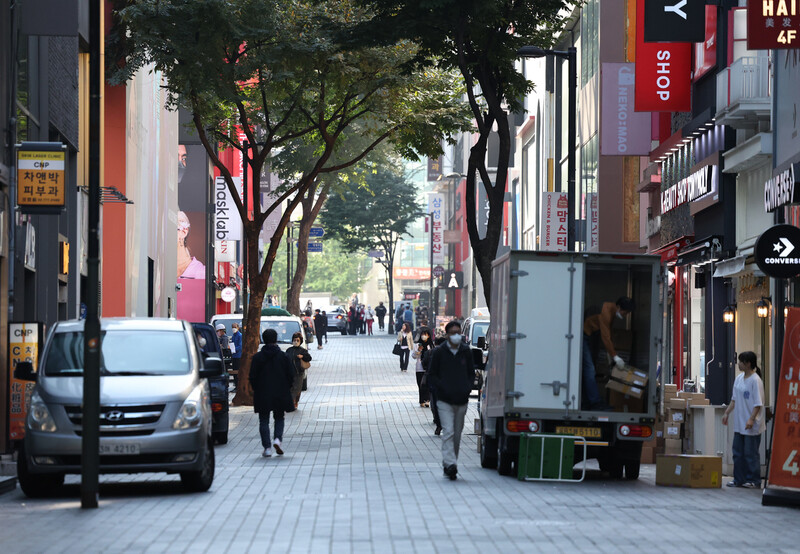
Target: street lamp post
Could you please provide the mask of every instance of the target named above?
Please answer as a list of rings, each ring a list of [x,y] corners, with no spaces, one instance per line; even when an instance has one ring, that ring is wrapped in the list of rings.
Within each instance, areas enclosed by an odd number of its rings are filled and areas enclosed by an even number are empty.
[[[567,60],[569,65],[568,88],[568,169],[568,215],[568,251],[575,251],[575,202],[576,168],[576,102],[577,80],[577,56],[575,47],[570,47],[565,51],[546,50],[535,46],[524,46],[516,52],[521,57],[536,58],[548,56],[558,57]]]

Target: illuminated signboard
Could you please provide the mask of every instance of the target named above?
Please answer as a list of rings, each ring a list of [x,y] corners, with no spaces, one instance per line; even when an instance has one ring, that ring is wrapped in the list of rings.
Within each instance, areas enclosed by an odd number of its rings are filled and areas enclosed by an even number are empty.
[[[748,2],[747,11],[747,47],[751,50],[785,49],[796,48],[800,45],[800,15],[798,11],[798,3],[794,0],[760,0]]]
[[[26,142],[17,146],[17,204],[23,213],[58,213],[64,208],[65,202],[66,153],[64,145],[60,143]]]

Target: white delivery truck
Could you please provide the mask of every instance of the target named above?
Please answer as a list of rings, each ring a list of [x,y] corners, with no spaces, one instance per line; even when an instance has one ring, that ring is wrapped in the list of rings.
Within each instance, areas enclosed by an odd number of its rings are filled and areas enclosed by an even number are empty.
[[[582,436],[588,445],[586,458],[598,458],[601,469],[618,478],[638,479],[642,442],[653,438],[657,409],[657,362],[661,341],[662,307],[659,293],[662,270],[658,256],[577,252],[512,251],[493,262],[491,323],[486,344],[489,350],[481,407],[481,465],[507,475],[516,474],[521,433]],[[626,362],[621,369],[611,360],[598,333],[584,334],[585,319],[612,308],[621,297],[632,298],[636,308],[628,315],[614,317],[610,329],[616,354]],[[589,408],[582,380],[583,355],[591,355],[596,369],[596,386],[603,403]],[[574,460],[582,460],[584,448],[575,444]]]

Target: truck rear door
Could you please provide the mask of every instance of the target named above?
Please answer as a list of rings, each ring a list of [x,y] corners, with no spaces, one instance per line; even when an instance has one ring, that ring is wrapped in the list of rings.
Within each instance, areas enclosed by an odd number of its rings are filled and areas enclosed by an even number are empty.
[[[512,278],[512,287],[516,286],[514,314],[509,314],[514,326],[509,332],[509,347],[513,352],[514,374],[513,390],[508,395],[513,401],[513,408],[559,409],[564,411],[567,400],[571,410],[579,409],[583,311],[584,268],[580,259],[571,255],[541,255],[533,253],[518,257],[517,276]]]

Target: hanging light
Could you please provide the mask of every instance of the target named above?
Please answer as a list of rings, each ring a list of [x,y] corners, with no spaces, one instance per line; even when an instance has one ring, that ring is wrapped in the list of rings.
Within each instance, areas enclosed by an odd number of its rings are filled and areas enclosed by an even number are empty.
[[[726,323],[733,323],[735,316],[735,307],[731,305],[728,305],[723,312],[723,321]]]
[[[756,307],[756,312],[758,317],[762,319],[768,317],[769,313],[769,305],[766,298],[762,296],[762,299],[757,302]]]

